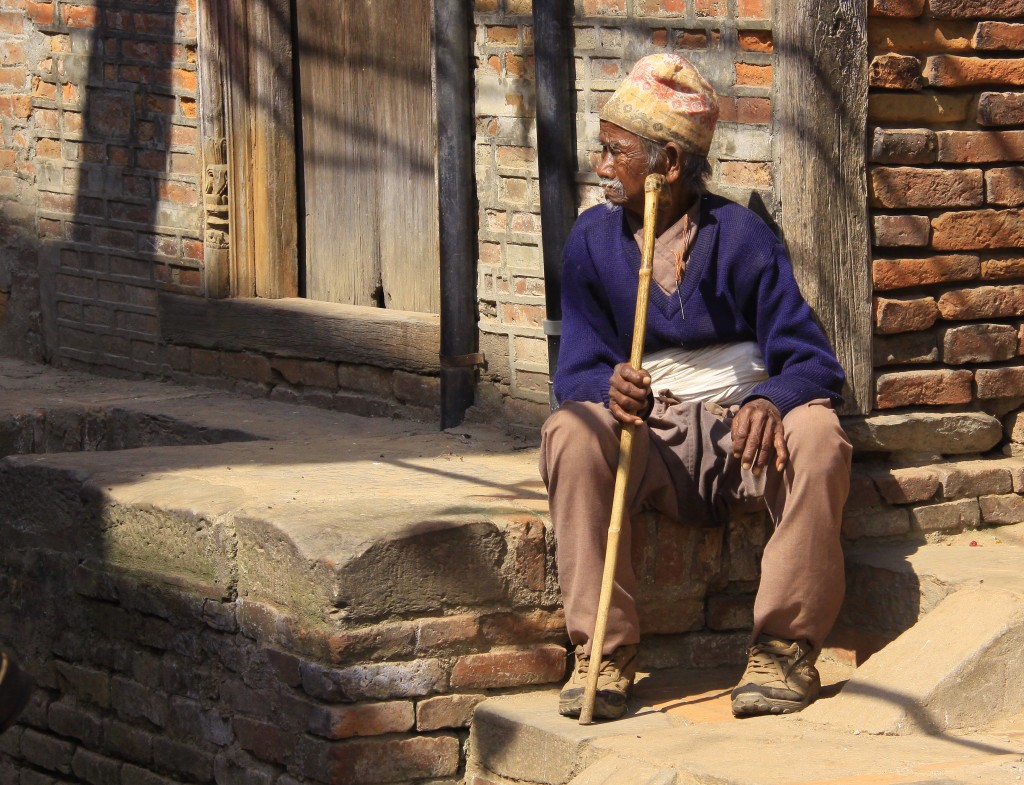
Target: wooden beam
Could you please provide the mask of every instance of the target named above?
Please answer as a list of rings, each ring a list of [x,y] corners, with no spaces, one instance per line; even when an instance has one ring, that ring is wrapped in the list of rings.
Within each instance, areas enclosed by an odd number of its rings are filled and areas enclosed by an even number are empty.
[[[802,291],[826,331],[847,374],[845,413],[867,413],[873,405],[870,257],[865,167],[865,145],[868,72],[865,0],[794,0],[774,3],[774,36],[776,56],[773,120],[778,146],[778,190],[782,208],[782,229]]]
[[[362,364],[439,375],[440,319],[435,315],[320,302],[296,298],[273,299],[245,298],[215,300],[195,296],[160,293],[159,300],[163,341],[170,343],[220,350],[265,352],[273,355]]]

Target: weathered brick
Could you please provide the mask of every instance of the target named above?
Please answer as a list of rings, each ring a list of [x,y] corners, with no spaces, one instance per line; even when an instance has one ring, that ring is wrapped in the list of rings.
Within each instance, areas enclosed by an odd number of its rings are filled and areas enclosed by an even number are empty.
[[[331,661],[338,664],[349,664],[361,658],[377,660],[399,658],[413,654],[416,644],[417,624],[411,621],[377,625],[368,628],[342,630],[332,634],[328,640],[328,646],[331,656]]]
[[[925,330],[932,326],[939,316],[939,310],[934,299],[930,297],[903,300],[875,297],[875,316],[876,332],[882,335]]]
[[[152,735],[141,728],[114,720],[108,720],[104,723],[103,736],[103,749],[113,756],[125,761],[146,765],[152,760]]]
[[[940,478],[933,469],[925,467],[909,467],[907,468],[888,468],[873,470],[871,476],[881,496],[890,504],[902,504],[928,501],[935,498],[940,486]]]
[[[241,352],[221,352],[221,369],[224,374],[233,378],[239,378],[252,381],[268,383],[273,381],[273,374],[269,359],[259,354]]]
[[[921,16],[926,0],[870,0],[868,14],[873,17],[888,17],[915,18]]]
[[[1013,326],[997,324],[975,324],[948,329],[943,336],[943,346],[942,359],[945,364],[956,365],[967,363],[990,362],[1011,359],[1017,355],[1018,343],[1017,331]]]
[[[1009,258],[1007,259],[993,259],[982,261],[981,278],[984,280],[998,280],[1024,277],[1024,258]]]
[[[947,502],[913,508],[910,512],[913,529],[920,532],[942,531],[949,532],[976,528],[980,525],[981,519],[980,508],[977,499],[966,499],[958,501]]]
[[[875,207],[892,208],[911,208],[972,207],[981,205],[983,201],[983,177],[980,169],[924,169],[912,167],[874,167],[871,172],[870,179],[872,203]]]
[[[214,756],[210,753],[203,751],[192,746],[176,742],[161,736],[155,736],[153,744],[153,758],[156,765],[175,774],[183,776],[197,783],[207,783],[212,781]]]
[[[982,50],[1024,50],[1024,24],[1016,24],[1001,22],[983,21],[978,23],[972,42],[975,49]]]
[[[735,74],[736,84],[754,87],[770,87],[772,83],[773,71],[771,65],[765,65],[749,63],[735,63]]]
[[[890,507],[856,512],[844,515],[842,522],[842,533],[847,539],[855,540],[867,537],[892,537],[906,534],[910,529],[909,511],[905,508],[894,508]]]
[[[116,785],[120,782],[121,762],[79,747],[72,758],[72,770],[76,777],[94,785]]]
[[[1024,248],[1024,209],[1012,208],[1003,210],[988,209],[972,211],[946,213],[932,220],[932,247],[938,250],[970,250],[1012,248]]]
[[[710,629],[718,631],[749,629],[753,627],[753,594],[716,594],[707,597],[707,624]]]
[[[878,367],[893,365],[934,363],[940,358],[935,336],[930,332],[924,333],[907,333],[890,336],[876,336],[873,342],[873,366]]]
[[[309,719],[309,732],[331,739],[343,739],[358,736],[374,736],[392,733],[402,733],[412,729],[415,719],[414,704],[410,701],[391,701],[382,703],[364,704],[353,706],[319,706]]]
[[[390,698],[417,697],[444,690],[447,685],[446,674],[441,662],[436,659],[421,659],[412,662],[367,664],[339,670],[325,667],[315,663],[303,662],[300,667],[304,691],[312,697],[327,701],[339,701],[385,700]]]
[[[929,244],[931,227],[930,219],[926,216],[902,215],[876,215],[872,217],[873,227],[873,243],[879,247],[923,247]]]
[[[894,19],[875,19],[868,27],[868,47],[871,52],[925,53],[970,51],[972,47],[972,38],[976,26],[970,22]]]
[[[489,643],[499,645],[512,645],[526,641],[545,640],[549,639],[565,640],[565,618],[563,609],[550,610],[537,610],[517,612],[500,612],[489,614],[482,618],[481,626],[484,637]]]
[[[127,719],[145,719],[157,726],[161,727],[166,723],[167,705],[167,698],[165,694],[157,692],[128,679],[115,675],[111,680],[111,704],[121,717]]]
[[[982,518],[986,524],[995,525],[1016,524],[1024,521],[1024,497],[1016,493],[982,496],[979,501]]]
[[[903,129],[899,130],[874,128],[872,140],[871,160],[876,163],[887,164],[914,164],[933,163],[937,157],[935,132],[927,129]]]
[[[933,87],[967,87],[983,85],[1024,85],[1024,59],[1000,58],[992,59],[943,54],[927,58],[922,73],[925,80]]]
[[[232,728],[240,746],[261,760],[282,765],[287,761],[294,742],[291,734],[277,723],[265,722],[246,717],[236,716],[232,722]]]
[[[923,81],[921,75],[921,63],[919,59],[913,56],[894,53],[888,53],[872,58],[869,69],[869,85],[873,88],[878,88],[904,90],[920,90],[923,86]]]
[[[469,727],[475,709],[487,696],[483,694],[462,694],[431,697],[418,702],[416,708],[416,730],[425,732],[444,729]]]
[[[932,371],[911,371],[880,374],[876,383],[876,408],[887,409],[905,406],[961,404],[970,402],[972,398],[972,388],[973,374],[966,370],[936,370]]]
[[[929,0],[929,6],[932,16],[939,19],[1001,18],[1011,18],[1024,16],[1024,0]]]
[[[557,681],[563,677],[565,666],[565,648],[555,645],[545,645],[540,647],[524,650],[498,651],[464,656],[457,659],[452,669],[451,682],[452,689],[471,689],[520,686],[530,684],[540,684]]]
[[[962,289],[946,292],[939,298],[938,309],[944,319],[951,320],[963,320],[1019,316],[1024,315],[1024,285],[1005,285],[1003,286],[981,286],[969,289]]]
[[[980,399],[1008,398],[1024,396],[1024,367],[1011,367],[978,369],[976,373],[977,393]]]
[[[983,92],[979,98],[977,113],[977,123],[982,126],[1003,126],[1024,124],[1024,93],[1016,92],[1011,93]]]
[[[97,746],[102,736],[102,723],[98,716],[79,707],[61,701],[50,704],[47,711],[47,718],[50,729],[62,736],[74,738],[90,746]]]
[[[480,620],[478,614],[468,613],[432,619],[426,619],[418,623],[416,637],[416,651],[421,652],[442,649],[450,649],[474,641],[480,633]]]
[[[938,256],[921,259],[875,259],[872,264],[872,276],[875,289],[881,291],[935,283],[970,280],[979,277],[981,269],[980,257],[957,254],[956,256]]]
[[[961,461],[936,466],[935,471],[941,479],[943,498],[947,500],[993,494],[1010,493],[1013,489],[1012,477],[1004,464],[990,461]]]
[[[108,672],[64,662],[57,662],[56,666],[66,690],[81,700],[106,708],[110,706],[110,680]]]
[[[41,768],[51,771],[56,771],[66,774],[71,774],[71,762],[76,747],[72,742],[58,739],[38,732],[32,729],[27,729],[22,733],[21,746],[21,753],[25,760]]]
[[[902,94],[890,93],[873,93],[868,96],[868,120],[875,123],[926,125],[946,123],[957,123],[968,119],[971,102],[970,96],[929,93]]]
[[[1024,205],[1024,166],[997,168],[989,170],[985,173],[986,189],[986,200],[991,204],[1014,207]]]
[[[938,161],[952,163],[974,163],[1024,160],[1024,131],[941,131],[937,133]]]
[[[460,742],[455,736],[428,736],[383,741],[375,740],[351,740],[335,744],[329,752],[329,770],[330,782],[351,785],[368,785],[372,783],[406,782],[415,779],[449,777],[457,773],[460,759]]]

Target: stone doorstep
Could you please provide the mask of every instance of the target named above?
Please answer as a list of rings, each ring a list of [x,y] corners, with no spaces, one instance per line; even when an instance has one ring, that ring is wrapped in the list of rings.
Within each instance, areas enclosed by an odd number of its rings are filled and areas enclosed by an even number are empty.
[[[1024,554],[1023,525],[983,532],[969,532],[940,543],[855,546],[847,556],[852,573],[866,569],[879,597],[888,596],[896,611],[888,614],[909,624],[904,632],[888,630],[890,643],[865,661],[839,629],[819,663],[824,685],[822,700],[798,716],[735,721],[727,703],[739,670],[658,671],[638,681],[633,711],[625,720],[584,727],[557,715],[557,691],[487,700],[477,708],[471,735],[470,785],[501,785],[511,782],[545,785],[599,785],[609,780],[659,785],[672,783],[750,785],[849,785],[948,784],[1004,785],[1024,774],[1024,662],[1017,656],[1024,642],[1024,577],[1019,568]],[[885,644],[884,635],[852,631],[855,643]]]

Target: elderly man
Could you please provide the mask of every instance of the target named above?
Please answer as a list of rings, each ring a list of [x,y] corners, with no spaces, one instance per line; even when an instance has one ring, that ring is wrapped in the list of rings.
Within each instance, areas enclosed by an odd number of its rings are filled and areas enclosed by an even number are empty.
[[[578,717],[593,653],[589,647],[595,624],[621,424],[636,423],[631,480],[604,651],[598,653],[600,672],[595,717],[621,717],[635,672],[640,631],[635,604],[636,581],[630,561],[630,515],[649,508],[693,526],[721,520],[730,508],[757,502],[769,509],[776,528],[764,553],[747,668],[731,699],[736,716],[796,712],[816,698],[821,683],[813,662],[838,613],[845,588],[839,524],[849,485],[851,449],[832,407],[841,401],[844,373],[797,286],[783,245],[755,213],[706,191],[707,157],[718,112],[714,91],[687,60],[672,54],[644,57],[600,112],[601,176],[607,203],[588,210],[577,220],[564,250],[563,333],[555,389],[560,406],[543,428],[541,460],[557,542],[559,576],[570,638],[576,646],[575,670],[560,695],[560,713]],[[658,219],[652,290],[643,368],[628,366],[640,257],[645,176],[653,171],[665,175],[668,189]]]

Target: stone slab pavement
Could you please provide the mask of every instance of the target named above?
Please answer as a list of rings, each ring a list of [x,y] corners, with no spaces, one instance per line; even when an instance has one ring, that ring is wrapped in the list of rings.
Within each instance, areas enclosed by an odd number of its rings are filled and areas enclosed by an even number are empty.
[[[0,466],[0,490],[19,499],[28,511],[11,534],[28,542],[49,541],[128,568],[198,581],[281,604],[321,620],[370,619],[419,610],[440,611],[444,603],[493,602],[516,589],[500,579],[507,555],[500,540],[503,522],[534,518],[546,510],[546,496],[537,471],[537,449],[492,428],[477,426],[440,431],[428,423],[366,418],[199,388],[96,377],[0,358],[0,446],[8,455]],[[417,572],[411,557],[425,562],[419,581],[403,579]],[[428,533],[434,548],[411,547]],[[81,521],[99,508],[98,519],[87,525]],[[32,488],[51,485],[49,494]]]

